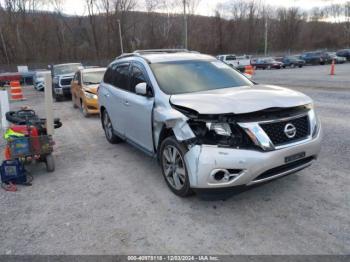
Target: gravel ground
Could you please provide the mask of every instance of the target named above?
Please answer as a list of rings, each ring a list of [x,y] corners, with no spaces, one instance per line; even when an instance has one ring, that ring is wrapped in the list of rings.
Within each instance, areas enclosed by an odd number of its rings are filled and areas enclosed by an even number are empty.
[[[335,71],[335,75],[333,76],[330,75],[331,67],[330,65],[318,66],[306,66],[302,68],[291,69],[273,70],[256,70],[256,75],[252,78],[256,81],[260,83],[267,83],[279,85],[284,85],[296,87],[319,87],[330,88],[328,87],[336,88],[350,88],[350,63],[342,64],[336,65]]]
[[[350,254],[350,181],[349,172],[350,138],[350,91],[344,90],[297,88],[315,99],[325,133],[323,150],[318,161],[310,168],[298,173],[234,196],[225,201],[205,201],[196,196],[186,199],[178,198],[167,188],[156,161],[146,156],[128,144],[111,145],[106,141],[97,116],[85,120],[80,112],[74,109],[69,101],[54,104],[55,115],[60,117],[65,125],[56,132],[56,172],[49,174],[45,172],[44,165],[31,168],[35,178],[32,187],[19,187],[19,192],[11,193],[0,190],[0,254],[185,254],[189,253],[206,254]],[[27,87],[26,94],[29,101],[11,104],[12,108],[27,104],[42,112],[43,106],[43,95]],[[266,72],[266,80],[271,76],[276,71]],[[303,71],[296,69],[293,73]],[[291,70],[280,70],[284,73]],[[269,84],[275,81],[264,81]]]

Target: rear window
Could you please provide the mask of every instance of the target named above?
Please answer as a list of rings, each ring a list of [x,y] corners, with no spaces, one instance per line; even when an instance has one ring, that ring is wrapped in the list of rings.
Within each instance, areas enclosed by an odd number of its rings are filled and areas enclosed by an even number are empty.
[[[170,95],[206,91],[210,90],[253,85],[252,82],[232,68],[221,61],[214,60],[212,61],[187,61],[165,62],[153,64],[150,65],[160,87],[163,92]]]

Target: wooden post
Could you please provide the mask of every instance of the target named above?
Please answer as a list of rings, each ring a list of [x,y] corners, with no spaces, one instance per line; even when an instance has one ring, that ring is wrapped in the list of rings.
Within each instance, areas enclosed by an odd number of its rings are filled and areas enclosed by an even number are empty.
[[[49,135],[53,135],[54,133],[54,128],[53,109],[53,105],[52,86],[52,80],[51,75],[50,73],[46,73],[45,76],[45,106],[46,118],[46,122],[47,134]]]

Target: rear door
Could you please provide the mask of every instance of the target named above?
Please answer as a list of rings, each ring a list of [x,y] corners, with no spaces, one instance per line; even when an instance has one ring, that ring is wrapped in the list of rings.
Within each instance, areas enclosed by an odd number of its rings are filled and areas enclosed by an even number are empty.
[[[127,116],[126,127],[126,133],[127,138],[134,142],[144,150],[150,153],[154,152],[153,138],[152,123],[152,118],[154,102],[154,96],[144,96],[136,94],[135,89],[136,85],[140,83],[146,82],[151,90],[152,88],[147,74],[145,69],[141,63],[136,63],[136,62],[131,65],[130,74],[130,87],[129,91],[126,95],[126,100],[124,104]]]
[[[128,92],[129,84],[129,71],[130,63],[118,63],[111,66],[110,71],[110,77],[108,80],[109,83],[105,86],[106,92],[104,92],[102,100],[103,100],[112,123],[114,130],[119,135],[123,137],[125,136],[125,127],[128,117],[126,114],[126,108],[125,106],[126,96]]]

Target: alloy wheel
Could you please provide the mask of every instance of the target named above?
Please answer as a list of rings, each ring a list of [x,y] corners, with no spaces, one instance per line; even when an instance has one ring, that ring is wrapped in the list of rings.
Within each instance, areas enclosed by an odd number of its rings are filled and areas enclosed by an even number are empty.
[[[162,165],[165,176],[167,180],[172,187],[177,190],[181,190],[184,186],[186,182],[186,174],[185,165],[182,156],[180,152],[176,147],[169,145],[168,145],[164,148],[162,156]]]
[[[103,121],[105,133],[108,139],[111,140],[113,136],[112,124],[109,117],[107,112],[105,110],[104,114]]]

